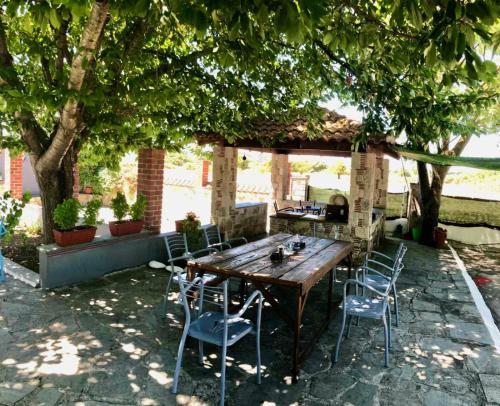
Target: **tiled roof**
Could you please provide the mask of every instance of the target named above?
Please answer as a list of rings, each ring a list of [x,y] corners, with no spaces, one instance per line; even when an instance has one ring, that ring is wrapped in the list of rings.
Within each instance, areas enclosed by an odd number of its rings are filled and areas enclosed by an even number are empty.
[[[352,143],[353,138],[361,132],[362,128],[362,124],[354,120],[351,120],[333,111],[323,109],[323,120],[315,125],[315,131],[308,131],[308,120],[304,118],[299,118],[290,123],[286,124],[280,123],[276,121],[267,119],[254,121],[251,126],[254,129],[247,134],[239,139],[265,140],[276,140],[276,142],[299,141],[322,141],[330,143]],[[212,133],[198,133],[196,137],[202,143],[210,143],[219,141],[222,137],[218,134]],[[377,144],[388,142],[386,134],[376,134],[369,137],[369,144]]]

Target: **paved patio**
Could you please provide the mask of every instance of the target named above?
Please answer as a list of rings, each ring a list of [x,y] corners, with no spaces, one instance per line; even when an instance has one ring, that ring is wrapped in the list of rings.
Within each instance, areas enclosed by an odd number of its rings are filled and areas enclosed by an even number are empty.
[[[439,251],[409,243],[405,269],[399,280],[402,325],[396,329],[390,369],[383,368],[383,335],[379,324],[363,321],[360,327],[353,326],[352,337],[343,343],[341,360],[335,366],[332,361],[340,318],[333,320],[301,372],[300,382],[292,386],[289,374],[291,340],[289,332],[268,307],[264,309],[262,338],[264,371],[262,386],[254,384],[254,340],[247,338],[229,351],[227,405],[299,405],[345,404],[364,405],[475,405],[500,403],[500,358],[491,345],[491,340],[452,256],[448,250]],[[198,366],[195,350],[186,352],[183,372],[177,397],[169,393],[180,330],[181,308],[173,302],[176,294],[172,292],[168,318],[163,321],[158,315],[166,274],[145,268],[115,274],[90,284],[49,292],[34,289],[9,277],[7,283],[0,286],[0,404],[33,405],[75,404],[82,405],[121,404],[133,405],[216,404],[219,391],[217,349],[207,347],[205,366]],[[324,299],[325,284],[321,283],[313,291],[306,307],[305,321],[315,323],[321,315],[315,312],[316,304]],[[388,241],[384,250],[391,253],[395,248],[395,242]],[[287,296],[284,290],[281,300],[286,302]]]

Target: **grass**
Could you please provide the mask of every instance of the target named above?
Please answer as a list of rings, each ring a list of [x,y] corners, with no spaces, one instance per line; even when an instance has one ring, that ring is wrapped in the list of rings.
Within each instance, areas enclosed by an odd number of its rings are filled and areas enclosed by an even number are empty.
[[[492,201],[482,201],[459,198],[455,198],[443,196],[442,199],[440,213],[440,221],[461,224],[486,224],[491,226],[500,227],[500,202]],[[337,189],[326,189],[311,187],[309,189],[309,200],[315,200],[323,203],[327,203],[329,198],[332,194],[342,194],[348,197],[348,193]],[[403,200],[403,194],[389,193],[386,211],[386,217],[399,217]]]

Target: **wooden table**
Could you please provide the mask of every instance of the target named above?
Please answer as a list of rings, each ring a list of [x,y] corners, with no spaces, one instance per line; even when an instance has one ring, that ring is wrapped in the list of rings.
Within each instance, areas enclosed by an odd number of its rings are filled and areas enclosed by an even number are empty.
[[[286,242],[294,237],[289,234],[280,233],[269,237],[212,255],[196,259],[187,263],[190,273],[194,271],[201,275],[206,272],[218,275],[214,283],[217,284],[230,277],[236,277],[251,282],[263,295],[277,313],[288,325],[294,332],[292,379],[296,382],[299,368],[328,324],[332,312],[333,270],[342,260],[346,261],[351,275],[353,245],[349,242],[343,241],[336,241],[311,237],[300,237],[307,244],[304,249],[276,264],[270,260],[270,254],[275,251],[277,246]],[[312,340],[300,351],[299,346],[302,318],[309,291],[316,284],[327,274],[329,275],[328,299],[325,319],[313,336]],[[290,288],[295,290],[295,298],[294,315],[290,316],[277,301],[270,290],[271,286],[281,286]]]

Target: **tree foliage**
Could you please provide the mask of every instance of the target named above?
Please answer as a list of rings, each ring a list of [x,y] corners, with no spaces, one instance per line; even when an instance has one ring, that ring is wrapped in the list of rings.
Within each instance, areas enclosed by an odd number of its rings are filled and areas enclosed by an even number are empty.
[[[142,1],[72,0],[34,1],[8,0],[0,10],[0,100],[1,124],[7,136],[2,139],[3,146],[20,145],[28,151],[40,186],[44,213],[44,238],[51,239],[52,213],[56,205],[73,192],[73,172],[79,151],[88,144],[96,153],[114,160],[126,151],[142,147],[179,148],[195,130],[215,131],[225,135],[230,141],[244,133],[253,118],[287,119],[299,112],[309,114],[311,120],[318,119],[317,102],[335,93],[358,104],[366,113],[365,136],[386,129],[404,130],[412,137],[431,139],[436,136],[436,128],[446,129],[448,110],[462,95],[444,95],[440,90],[454,83],[477,85],[496,72],[496,66],[478,54],[478,39],[497,47],[500,36],[489,29],[498,17],[498,3],[491,0],[464,2],[453,0],[379,0],[370,2],[358,0],[302,0],[240,1],[202,0]],[[470,97],[478,101],[477,93]]]

